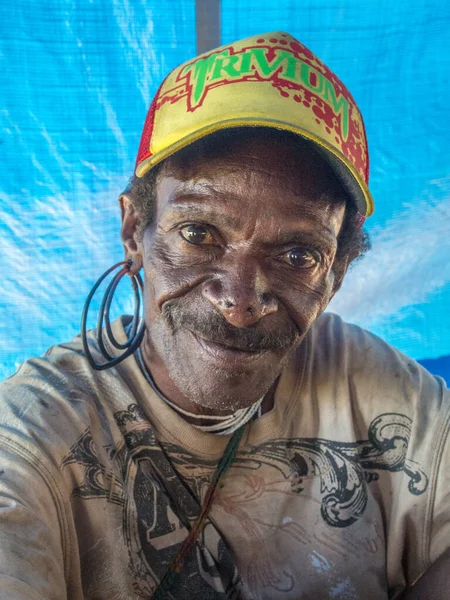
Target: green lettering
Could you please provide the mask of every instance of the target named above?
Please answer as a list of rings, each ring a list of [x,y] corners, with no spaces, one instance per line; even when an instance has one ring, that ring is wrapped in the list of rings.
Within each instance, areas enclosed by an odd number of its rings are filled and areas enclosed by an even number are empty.
[[[240,72],[241,76],[246,75],[248,75],[252,73],[251,66],[251,62],[252,54],[253,53],[248,51],[241,54],[241,59]]]
[[[323,95],[324,81],[325,79],[322,74],[308,64],[303,62],[302,61],[300,69],[300,79],[305,86],[319,95]],[[316,85],[313,85],[311,81],[311,75],[314,75],[316,80]]]
[[[306,63],[298,59],[288,51],[277,49],[274,60],[268,61],[265,48],[253,48],[235,55],[230,55],[228,51],[202,58],[185,67],[182,73],[183,76],[190,76],[189,82],[191,87],[190,101],[193,108],[201,103],[209,84],[216,81],[236,79],[252,73],[252,65],[262,78],[269,79],[278,71],[281,78],[298,83],[296,75],[298,65],[300,65],[299,80],[304,86],[320,96],[331,106],[335,114],[341,114],[341,125],[343,138],[347,140],[349,125],[349,103],[342,94],[338,99],[335,89],[330,81],[318,71]]]
[[[208,79],[208,75],[216,58],[217,54],[213,54],[205,58],[200,58],[193,63],[184,68],[181,75],[186,75],[191,74],[190,82],[192,86],[191,99],[193,106],[195,106],[200,103],[206,88],[206,83]]]
[[[289,52],[282,50],[277,50],[277,57],[270,63],[268,62],[264,48],[255,48],[250,50],[255,60],[255,65],[264,78],[269,78],[281,67],[280,75],[285,79],[295,81],[295,76],[297,64],[299,61]]]
[[[325,82],[325,90],[323,95],[324,99],[333,109],[336,114],[341,114],[341,124],[343,139],[347,140],[348,135],[349,123],[349,104],[345,97],[342,94],[339,99],[337,98],[334,86],[332,84],[328,79],[324,78]]]
[[[240,58],[239,55],[226,55],[222,57],[217,57],[215,62],[213,71],[211,81],[214,81],[220,79],[233,78],[237,78],[241,76],[240,70],[236,70],[236,63],[238,63]]]

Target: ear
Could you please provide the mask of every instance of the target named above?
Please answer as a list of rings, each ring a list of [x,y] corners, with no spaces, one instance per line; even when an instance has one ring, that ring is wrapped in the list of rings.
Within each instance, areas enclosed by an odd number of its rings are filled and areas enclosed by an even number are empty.
[[[141,241],[139,235],[140,218],[131,198],[126,194],[122,194],[119,198],[119,203],[121,210],[121,219],[122,223],[121,234],[121,238],[124,248],[125,260],[132,259],[133,264],[130,270],[136,274],[141,268],[143,264],[142,247]]]

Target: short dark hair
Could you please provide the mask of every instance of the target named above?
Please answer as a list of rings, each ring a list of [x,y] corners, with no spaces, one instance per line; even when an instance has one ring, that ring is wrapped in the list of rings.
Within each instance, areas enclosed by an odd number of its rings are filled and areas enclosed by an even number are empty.
[[[153,223],[156,216],[156,209],[157,189],[158,177],[164,163],[160,163],[148,172],[142,177],[133,176],[130,180],[126,189],[123,193],[129,197],[138,213],[140,220],[140,224],[138,234],[141,237],[146,228]]]
[[[345,216],[338,239],[338,246],[334,266],[338,278],[342,278],[349,263],[362,257],[371,247],[369,235],[361,226],[361,216],[352,200],[349,200],[343,189],[341,195],[330,200],[346,204]],[[141,236],[147,227],[153,223],[156,213],[157,184],[159,176],[165,163],[174,159],[170,157],[150,170],[147,174],[140,178],[134,175],[131,180],[125,193],[131,198],[140,218],[139,236]],[[240,138],[247,133],[252,136],[283,138],[289,137],[293,143],[300,146],[306,144],[314,148],[310,142],[292,133],[265,128],[235,128],[217,133],[204,140],[200,140],[173,155],[173,157],[182,158],[182,153],[191,153],[199,150],[202,151],[202,146],[207,147],[208,155],[212,155],[216,150],[221,148],[227,142],[231,141],[235,138]]]

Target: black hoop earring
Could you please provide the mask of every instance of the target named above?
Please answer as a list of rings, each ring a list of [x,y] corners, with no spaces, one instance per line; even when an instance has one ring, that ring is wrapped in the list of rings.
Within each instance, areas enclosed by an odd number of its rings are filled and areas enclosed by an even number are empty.
[[[96,370],[103,370],[115,366],[136,351],[142,341],[145,329],[144,318],[139,326],[141,301],[140,294],[143,294],[143,282],[139,273],[130,275],[135,299],[135,310],[130,326],[129,340],[122,344],[117,341],[112,330],[110,320],[110,308],[115,291],[120,281],[124,275],[129,274],[133,262],[132,259],[115,264],[107,270],[97,281],[90,292],[84,305],[81,324],[81,335],[84,352],[91,367]],[[106,362],[102,364],[96,364],[88,345],[86,324],[89,307],[96,291],[105,278],[118,267],[121,267],[108,285],[102,300],[97,321],[97,341],[100,351]],[[103,336],[104,332],[109,342],[116,348],[126,350],[121,354],[114,358],[105,347]],[[103,332],[103,323],[105,327]]]

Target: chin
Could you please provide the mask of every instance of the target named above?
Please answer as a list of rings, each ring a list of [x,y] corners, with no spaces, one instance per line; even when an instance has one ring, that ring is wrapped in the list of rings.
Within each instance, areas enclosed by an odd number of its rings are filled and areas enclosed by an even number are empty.
[[[243,371],[232,372],[228,370],[217,368],[200,369],[190,368],[189,375],[181,370],[178,365],[176,369],[169,369],[170,377],[186,398],[195,404],[209,410],[222,411],[226,413],[249,407],[267,393],[279,375],[279,369],[269,377],[266,370],[263,378],[261,373],[250,373]]]

